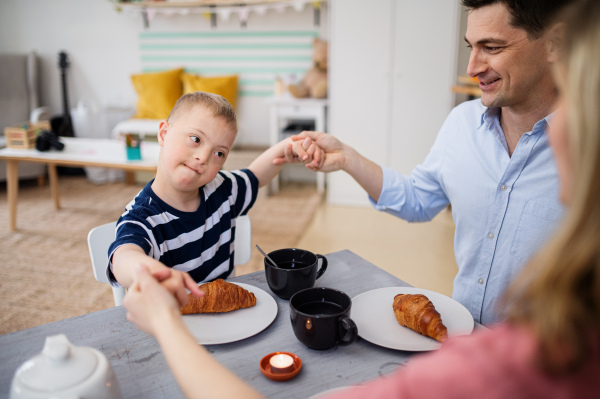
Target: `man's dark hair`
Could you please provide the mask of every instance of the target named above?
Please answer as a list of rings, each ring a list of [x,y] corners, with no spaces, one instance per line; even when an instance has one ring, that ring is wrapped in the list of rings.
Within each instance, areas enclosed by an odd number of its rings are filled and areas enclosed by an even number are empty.
[[[525,30],[531,38],[539,38],[545,31],[552,20],[555,13],[574,0],[462,0],[462,4],[469,9],[477,9],[486,6],[498,3],[502,4],[507,7],[512,17],[510,22],[513,27]]]

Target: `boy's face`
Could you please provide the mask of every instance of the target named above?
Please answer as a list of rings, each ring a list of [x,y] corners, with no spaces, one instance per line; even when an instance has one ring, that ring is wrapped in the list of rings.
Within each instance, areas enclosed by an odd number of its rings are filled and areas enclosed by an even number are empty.
[[[231,149],[237,132],[221,117],[215,117],[203,107],[195,107],[190,110],[183,109],[169,122],[165,121],[161,122],[158,138],[158,142],[162,147],[161,162],[165,177],[170,185],[177,190],[185,192],[193,191],[213,180],[223,165]]]

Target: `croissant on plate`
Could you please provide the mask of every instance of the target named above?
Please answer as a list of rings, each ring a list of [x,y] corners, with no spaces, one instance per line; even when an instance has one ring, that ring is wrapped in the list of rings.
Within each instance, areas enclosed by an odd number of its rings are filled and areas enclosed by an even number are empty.
[[[248,308],[256,305],[256,298],[254,294],[238,285],[227,282],[221,278],[212,282],[203,284],[199,288],[204,292],[204,296],[200,298],[188,293],[189,303],[180,309],[182,314],[209,313],[222,313],[244,308]]]
[[[394,297],[393,306],[393,310],[398,323],[415,331],[423,335],[428,336],[440,342],[444,341],[448,338],[446,326],[443,323],[440,315],[435,308],[433,304],[425,295],[419,294],[399,294]]]

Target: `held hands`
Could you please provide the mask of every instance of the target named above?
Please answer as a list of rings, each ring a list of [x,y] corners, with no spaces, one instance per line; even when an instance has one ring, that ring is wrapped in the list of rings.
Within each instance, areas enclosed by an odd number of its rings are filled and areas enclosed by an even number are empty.
[[[160,326],[164,324],[165,318],[178,317],[180,313],[181,302],[169,289],[169,284],[164,283],[172,280],[175,274],[182,274],[191,279],[187,273],[180,272],[167,268],[151,273],[147,267],[143,265],[138,265],[135,271],[134,282],[128,290],[123,303],[128,312],[127,319],[135,324],[137,328],[155,336]],[[201,297],[203,294],[193,282],[195,287],[194,294]],[[187,303],[187,293],[185,296],[185,303]]]
[[[323,150],[309,137],[306,137],[302,140],[297,138],[293,140],[294,135],[292,138],[286,140],[287,142],[284,151],[283,157],[276,158],[273,160],[273,164],[280,165],[287,163],[303,163],[308,166],[309,164],[314,165],[317,167],[321,167],[325,159]]]
[[[295,155],[304,151],[311,157],[299,160],[304,163],[306,167],[314,171],[329,172],[345,169],[347,160],[346,146],[336,138],[326,133],[311,131],[303,131],[303,132],[290,138],[293,144],[288,144],[285,150],[284,158],[280,158],[274,161],[284,163],[297,156]],[[298,143],[302,143],[299,148]]]
[[[192,279],[188,273],[166,268],[152,274],[160,283],[177,301],[180,307],[185,306],[188,301],[188,296],[186,289],[196,296],[202,296],[203,294],[194,280]]]
[[[180,306],[184,306],[188,301],[188,295],[186,289],[196,296],[202,296],[202,291],[199,289],[197,284],[188,273],[169,268],[160,262],[151,258],[147,258],[137,264],[148,269],[149,273],[174,297]]]

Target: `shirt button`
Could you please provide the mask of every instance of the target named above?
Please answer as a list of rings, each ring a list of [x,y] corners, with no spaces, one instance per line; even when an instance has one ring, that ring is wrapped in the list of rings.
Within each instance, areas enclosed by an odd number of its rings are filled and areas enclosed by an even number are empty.
[[[506,185],[501,185],[500,188],[501,191],[506,191],[507,187]]]
[[[383,211],[387,210],[387,207],[383,206],[382,209]]]
[[[478,282],[481,286],[484,282],[485,281],[481,278],[480,279],[479,277]]]
[[[493,239],[494,238],[494,234],[492,233],[488,233],[487,237],[490,239]]]

